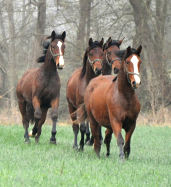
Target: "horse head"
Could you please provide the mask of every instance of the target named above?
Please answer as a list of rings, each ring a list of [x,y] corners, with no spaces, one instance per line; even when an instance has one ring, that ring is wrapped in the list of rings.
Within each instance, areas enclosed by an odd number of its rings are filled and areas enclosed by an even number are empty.
[[[87,59],[92,68],[92,69],[96,75],[100,75],[102,71],[103,62],[102,64],[103,58],[103,45],[104,39],[102,38],[100,42],[96,41],[93,42],[92,38],[90,38],[89,41],[89,46],[87,52]]]
[[[142,46],[140,46],[136,49],[134,49],[129,46],[126,50],[125,56],[123,60],[124,60],[125,72],[126,70],[128,82],[130,83],[133,89],[134,89],[138,88],[141,83],[140,72],[140,66],[141,62],[140,55],[142,48]]]
[[[105,58],[104,62],[106,62],[106,65],[110,67],[112,67],[113,72],[116,74],[118,74],[120,68],[121,62],[120,60],[115,53],[116,51],[120,50],[120,46],[122,43],[124,39],[124,38],[120,40],[112,40],[110,36],[109,38],[105,44],[104,45],[104,49],[103,47],[104,53],[104,60]]]
[[[49,48],[51,55],[53,59],[56,64],[56,67],[59,69],[63,69],[64,65],[64,58],[63,58],[65,46],[64,42],[65,40],[66,34],[65,30],[61,35],[57,35],[54,30],[53,32],[52,30],[51,36],[47,37],[47,39],[50,39],[51,37],[51,42]]]

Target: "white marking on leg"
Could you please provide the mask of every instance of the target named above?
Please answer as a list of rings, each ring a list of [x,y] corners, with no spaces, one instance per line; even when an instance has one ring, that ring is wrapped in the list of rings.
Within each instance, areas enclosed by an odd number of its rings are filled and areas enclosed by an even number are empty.
[[[135,77],[136,84],[140,84],[141,81],[139,76],[138,77],[139,74],[138,68],[138,64],[139,60],[138,60],[137,56],[133,55],[133,56],[130,61],[133,63],[134,71],[134,73],[138,74],[138,75],[134,75],[134,79]]]

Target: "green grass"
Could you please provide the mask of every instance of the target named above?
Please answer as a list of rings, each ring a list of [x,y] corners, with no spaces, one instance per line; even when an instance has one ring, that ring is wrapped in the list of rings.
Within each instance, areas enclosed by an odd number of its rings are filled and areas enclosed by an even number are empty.
[[[24,130],[22,126],[15,125],[13,126],[6,126],[0,125],[0,187],[25,187],[29,186],[58,187],[93,187],[91,186],[108,187],[112,186],[119,187],[139,187],[143,186],[160,187],[171,186],[171,134],[171,128],[167,127],[137,127],[133,135],[131,145],[131,153],[128,161],[120,161],[118,155],[119,150],[117,146],[115,136],[112,137],[111,150],[111,156],[106,159],[106,148],[104,144],[102,146],[100,159],[98,159],[91,147],[85,146],[84,152],[77,152],[72,149],[73,143],[73,134],[71,126],[58,126],[57,139],[57,146],[49,144],[51,126],[43,126],[43,129],[39,144],[35,144],[34,139],[31,139],[31,144],[24,144],[24,137],[23,139]]]

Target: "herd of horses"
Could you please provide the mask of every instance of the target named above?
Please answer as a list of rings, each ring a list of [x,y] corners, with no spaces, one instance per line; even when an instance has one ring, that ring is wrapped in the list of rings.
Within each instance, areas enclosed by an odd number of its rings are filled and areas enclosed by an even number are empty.
[[[121,159],[128,158],[130,151],[130,145],[131,137],[136,125],[136,120],[140,110],[140,104],[134,89],[138,88],[141,82],[140,75],[140,66],[141,62],[140,55],[142,47],[140,46],[136,49],[129,47],[124,50],[120,50],[120,46],[124,40],[112,40],[110,36],[105,44],[103,38],[99,41],[95,41],[91,38],[89,39],[88,46],[84,54],[82,67],[75,70],[69,79],[67,84],[66,95],[70,115],[73,123],[74,141],[73,148],[76,149],[83,150],[85,142],[90,145],[94,144],[94,149],[98,157],[100,157],[100,150],[103,138],[101,131],[101,126],[106,127],[104,142],[106,144],[107,152],[106,156],[110,156],[110,145],[112,134],[115,135],[119,149],[119,156]],[[66,34],[65,30],[62,34],[58,34],[54,31],[52,31],[51,35],[45,39],[48,39],[43,45],[43,55],[36,60],[43,64],[38,68],[29,69],[18,82],[16,92],[20,112],[22,116],[22,122],[25,130],[24,137],[26,143],[30,143],[29,137],[34,137],[36,142],[38,144],[42,126],[45,121],[48,109],[51,108],[51,117],[53,124],[51,134],[50,143],[56,144],[56,125],[58,117],[58,110],[61,84],[57,69],[63,69],[64,65],[65,40]],[[80,129],[81,135],[81,139],[78,148],[77,137]],[[125,131],[125,144],[121,133],[122,127]],[[29,134],[28,130],[30,123],[34,123],[32,130]],[[89,125],[91,129],[92,136],[90,137]],[[83,139],[86,133],[86,140]],[[113,71],[117,76],[112,74]]]

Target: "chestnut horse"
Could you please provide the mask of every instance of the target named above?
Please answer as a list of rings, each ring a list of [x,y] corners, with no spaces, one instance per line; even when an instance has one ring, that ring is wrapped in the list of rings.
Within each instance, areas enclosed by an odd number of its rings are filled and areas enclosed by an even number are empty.
[[[113,70],[114,75],[115,74],[118,74],[120,68],[120,64],[121,62],[119,57],[114,53],[119,50],[120,50],[120,46],[122,43],[124,38],[120,40],[112,40],[110,36],[107,41],[105,43],[103,47],[104,54],[103,59],[102,75],[111,75]],[[90,139],[89,123],[87,121],[86,132],[86,138],[85,143],[88,145],[93,145],[94,141],[94,139],[92,135]],[[102,137],[101,128],[99,130],[101,140],[102,142]]]
[[[77,122],[85,121],[88,118],[90,122],[91,131],[94,138],[94,149],[98,156],[100,155],[101,145],[99,137],[99,132],[98,130],[101,125],[107,128],[105,139],[107,150],[107,155],[111,154],[110,153],[110,144],[112,132],[113,132],[117,140],[117,143],[119,147],[119,154],[120,158],[128,157],[130,153],[130,145],[131,137],[136,125],[136,120],[138,116],[140,109],[140,104],[134,89],[138,88],[141,81],[140,78],[140,66],[141,62],[140,55],[142,47],[140,45],[137,50],[133,49],[129,46],[126,50],[124,55],[118,75],[117,79],[112,80],[114,76],[100,76],[93,79],[89,84],[85,92],[84,100],[84,104],[79,108],[77,112],[81,114]],[[121,133],[122,128],[126,131],[125,142],[124,146],[124,140]]]
[[[29,137],[35,137],[35,142],[38,143],[41,132],[41,127],[45,121],[48,109],[52,106],[51,114],[51,118],[53,122],[52,132],[51,133],[52,135],[50,139],[50,143],[56,144],[56,137],[55,139],[56,131],[56,126],[58,115],[57,111],[58,111],[59,100],[60,92],[60,79],[58,73],[56,69],[63,69],[64,65],[64,60],[63,58],[65,45],[64,42],[66,35],[65,31],[59,35],[52,31],[51,36],[47,37],[47,39],[51,39],[51,42],[45,43],[44,47],[44,51],[45,55],[40,57],[37,62],[45,62],[38,68],[34,68],[29,70],[24,73],[23,77],[19,80],[16,91],[18,102],[19,109],[21,113],[22,117],[22,121],[25,131],[24,137],[26,143],[30,143]],[[31,132],[28,135],[29,122],[36,122]]]
[[[67,88],[66,95],[68,103],[69,110],[72,121],[75,121],[77,118],[77,116],[71,114],[75,112],[79,106],[83,103],[85,90],[90,80],[97,76],[101,74],[102,70],[103,50],[103,37],[100,42],[96,41],[93,42],[92,38],[90,38],[89,41],[89,45],[85,52],[83,60],[83,67],[81,67],[75,70],[69,79],[67,84]],[[77,138],[79,130],[79,124],[77,123],[73,123],[74,141],[73,149],[77,149],[78,147],[77,142]],[[85,121],[80,124],[81,139],[80,142],[80,150],[82,150],[84,146],[84,135],[86,131]]]

